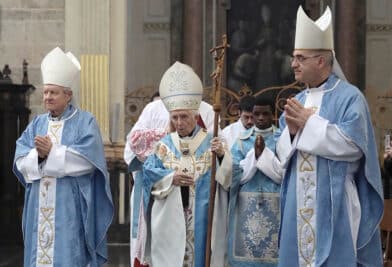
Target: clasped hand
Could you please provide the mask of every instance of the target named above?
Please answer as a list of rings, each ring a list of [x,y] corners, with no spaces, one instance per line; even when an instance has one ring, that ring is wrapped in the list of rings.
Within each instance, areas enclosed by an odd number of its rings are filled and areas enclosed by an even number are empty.
[[[172,184],[178,186],[190,186],[194,184],[193,177],[188,175],[185,173],[181,171],[176,171],[174,174]]]
[[[287,99],[287,103],[284,107],[286,124],[287,124],[289,131],[290,135],[295,135],[299,130],[303,129],[307,121],[312,114],[314,114],[314,110],[310,108],[304,108],[300,102],[296,99],[294,98],[290,98],[292,99]]]
[[[34,139],[34,143],[37,151],[40,158],[46,158],[49,154],[50,151],[52,147],[52,143],[49,137],[50,136],[36,136]]]
[[[255,156],[257,160],[258,159],[260,155],[261,155],[264,150],[265,146],[264,138],[260,135],[258,135],[255,140],[254,148],[255,152]]]

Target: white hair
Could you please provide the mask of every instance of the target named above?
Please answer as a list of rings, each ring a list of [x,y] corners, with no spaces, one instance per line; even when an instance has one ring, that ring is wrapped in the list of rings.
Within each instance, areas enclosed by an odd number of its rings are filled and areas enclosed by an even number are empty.
[[[190,115],[192,117],[197,121],[197,119],[199,115],[199,111],[197,110],[173,110],[169,112],[170,115],[170,119],[172,119],[173,113],[174,112],[178,111],[185,112],[185,113]]]
[[[76,106],[76,103],[73,96],[73,90],[69,87],[63,87],[63,89],[65,93],[70,92],[71,94],[71,98],[69,102],[67,103],[69,104],[73,104],[71,105]]]

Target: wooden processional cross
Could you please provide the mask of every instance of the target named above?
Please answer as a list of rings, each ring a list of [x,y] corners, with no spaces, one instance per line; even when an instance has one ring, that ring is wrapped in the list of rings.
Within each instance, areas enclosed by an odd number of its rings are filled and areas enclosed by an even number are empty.
[[[222,74],[226,49],[230,46],[227,42],[227,36],[223,34],[222,39],[222,44],[218,46],[211,49],[210,51],[213,55],[215,62],[216,66],[215,70],[211,74],[213,81],[214,98],[213,109],[215,113],[214,118],[214,124],[213,137],[217,137],[218,135],[219,116],[221,109],[221,94]],[[215,178],[216,174],[216,166],[217,156],[215,152],[212,152],[211,172],[210,185],[209,207],[208,212],[208,223],[206,245],[206,250],[205,267],[210,267],[211,255],[211,243],[213,219],[214,207],[216,188],[216,182]]]

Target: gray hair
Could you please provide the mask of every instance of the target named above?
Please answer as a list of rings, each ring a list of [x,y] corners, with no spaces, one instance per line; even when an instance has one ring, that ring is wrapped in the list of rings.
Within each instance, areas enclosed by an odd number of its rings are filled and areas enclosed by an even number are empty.
[[[333,66],[334,60],[333,52],[330,50],[318,50],[317,52],[323,57],[325,58],[326,62],[327,65],[331,67]]]
[[[73,92],[71,88],[69,87],[63,87],[63,89],[65,93],[70,92],[71,94],[71,98],[69,102],[67,103],[69,104],[73,104],[71,105],[76,106],[76,103],[73,96]]]
[[[197,117],[199,114],[199,110],[184,110],[183,111],[188,113],[186,114],[189,114],[193,116],[193,117]],[[171,113],[170,111],[170,119],[171,117],[172,111]],[[174,109],[173,111],[175,111]]]

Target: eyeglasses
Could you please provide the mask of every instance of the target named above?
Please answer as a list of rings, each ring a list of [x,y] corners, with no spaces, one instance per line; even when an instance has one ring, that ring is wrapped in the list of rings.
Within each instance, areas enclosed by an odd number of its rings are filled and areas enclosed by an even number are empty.
[[[320,57],[321,55],[308,56],[308,57],[301,55],[297,55],[295,56],[291,56],[290,61],[292,64],[295,60],[296,61],[301,64],[302,63],[309,59],[314,58]]]

